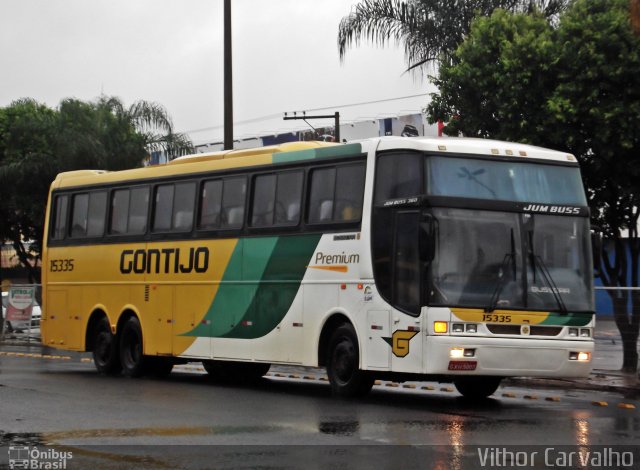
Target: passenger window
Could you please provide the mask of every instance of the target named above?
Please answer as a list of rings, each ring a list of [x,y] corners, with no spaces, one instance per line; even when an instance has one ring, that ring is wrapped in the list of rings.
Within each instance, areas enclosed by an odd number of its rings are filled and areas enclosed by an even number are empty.
[[[132,234],[137,234],[144,233],[146,230],[148,214],[149,200],[149,187],[139,187],[131,190],[131,195],[127,233]]]
[[[384,203],[385,201],[419,195],[423,193],[422,174],[422,166],[423,156],[418,153],[407,153],[405,154],[389,154],[380,156],[377,161],[376,177],[375,200],[376,204]]]
[[[336,193],[335,202],[334,219],[339,222],[349,222],[361,220],[364,191],[365,175],[365,169],[364,165],[351,165],[337,168],[336,183]]]
[[[53,222],[52,239],[63,239],[66,233],[67,215],[68,195],[64,195],[56,197],[55,202],[53,216]]]
[[[273,217],[275,202],[276,178],[275,174],[259,176],[255,178],[253,200],[251,226],[258,227],[269,226],[273,224]]]
[[[303,171],[290,171],[277,174],[261,175],[255,178],[252,217],[252,226],[256,227],[297,225],[300,218],[300,206],[302,193],[303,177]]]
[[[308,219],[309,224],[326,223],[356,222],[361,220],[365,177],[365,164],[355,164],[314,170],[311,174],[309,210]]]
[[[149,187],[137,187],[139,188],[115,190],[112,194],[109,229],[109,234],[140,234],[146,231],[148,213],[149,191]]]
[[[155,204],[154,209],[153,231],[190,231],[193,224],[193,217],[195,193],[195,182],[161,185],[156,188]]]
[[[220,225],[220,220],[222,199],[223,181],[221,180],[214,181],[206,181],[201,192],[200,217],[198,227],[205,230],[210,229],[217,229]]]
[[[154,218],[152,227],[154,231],[167,231],[171,229],[172,208],[173,200],[174,186],[171,184],[157,187],[156,190],[154,212]]]
[[[201,196],[200,217],[198,228],[205,230],[226,229],[241,228],[243,224],[244,218],[245,198],[246,192],[246,177],[232,177],[221,180],[208,181],[204,184]]]
[[[97,192],[77,194],[72,197],[72,220],[70,237],[74,238],[85,237],[99,237],[103,235],[106,206],[106,192]]]
[[[247,184],[245,177],[225,178],[223,186],[222,202],[221,221],[221,228],[225,229],[240,228],[242,227],[244,219],[246,192]]]
[[[311,174],[311,188],[309,208],[309,215],[308,219],[309,223],[317,223],[330,222],[333,217],[333,204],[335,189],[335,176],[336,172],[335,168],[314,170]]]
[[[72,219],[70,236],[73,238],[82,237],[86,236],[87,223],[88,201],[89,197],[87,193],[82,194],[77,194],[72,197]]]
[[[104,233],[105,218],[106,212],[107,194],[104,190],[100,192],[96,192],[90,193],[89,198],[87,229],[87,237],[101,237]]]
[[[111,204],[111,215],[109,229],[109,233],[114,234],[126,234],[127,229],[129,206],[130,192],[127,188],[126,190],[117,190],[113,192]]]

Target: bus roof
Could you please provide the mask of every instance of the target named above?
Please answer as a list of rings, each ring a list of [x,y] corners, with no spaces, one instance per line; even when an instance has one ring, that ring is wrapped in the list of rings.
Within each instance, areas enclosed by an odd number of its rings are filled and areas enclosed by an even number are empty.
[[[300,160],[317,159],[360,154],[372,148],[379,150],[408,149],[429,152],[460,154],[488,155],[518,158],[530,158],[576,163],[574,155],[530,145],[485,139],[432,137],[401,137],[389,136],[366,139],[343,144],[311,141],[293,142],[258,148],[222,151],[183,156],[176,159],[167,164],[112,172],[101,170],[79,170],[60,173],[52,184],[53,188],[78,186],[144,179],[160,178],[167,176],[217,170],[291,162]]]

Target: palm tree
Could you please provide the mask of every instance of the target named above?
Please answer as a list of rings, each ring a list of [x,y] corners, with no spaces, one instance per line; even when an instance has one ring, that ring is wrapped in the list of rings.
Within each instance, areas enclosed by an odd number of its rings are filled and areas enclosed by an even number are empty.
[[[403,44],[408,70],[432,66],[441,55],[448,61],[469,30],[473,17],[489,15],[498,7],[511,11],[528,11],[539,10],[546,18],[555,19],[566,7],[571,0],[362,0],[353,9],[351,13],[340,21],[338,35],[338,46],[341,60],[344,60],[347,49],[364,39],[381,46],[391,41]]]

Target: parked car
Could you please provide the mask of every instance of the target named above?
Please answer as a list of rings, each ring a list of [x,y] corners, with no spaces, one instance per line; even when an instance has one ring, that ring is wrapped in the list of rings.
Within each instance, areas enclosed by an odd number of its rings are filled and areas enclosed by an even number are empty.
[[[6,321],[6,312],[8,305],[8,292],[2,292],[2,318],[5,319],[4,327],[7,332],[23,332],[27,330],[31,327],[32,330],[40,327],[41,313],[41,306],[34,300],[32,311],[31,325],[26,321]]]

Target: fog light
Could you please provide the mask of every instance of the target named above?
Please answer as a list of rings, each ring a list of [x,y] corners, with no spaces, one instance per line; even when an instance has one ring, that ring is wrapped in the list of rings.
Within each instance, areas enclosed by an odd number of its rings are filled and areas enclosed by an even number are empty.
[[[590,361],[590,353],[588,352],[570,352],[569,355],[569,359],[582,362],[586,362]]]
[[[464,348],[452,348],[450,351],[450,358],[454,358],[455,359],[464,357],[464,352],[465,352]]]
[[[437,321],[435,322],[434,323],[434,332],[442,334],[443,333],[447,333],[448,329],[448,323],[446,322]]]
[[[464,349],[464,357],[474,357],[475,355],[475,349]]]
[[[469,333],[477,333],[477,324],[467,324],[466,327],[466,332]]]
[[[579,351],[577,360],[583,362],[588,362],[590,359],[590,353],[588,352],[580,352]]]
[[[464,324],[453,324],[452,327],[452,333],[460,333],[464,332]]]
[[[576,328],[569,328],[568,333],[570,337],[577,337],[578,335],[578,329]]]
[[[591,333],[589,329],[580,329],[580,337],[590,337],[591,335]]]

